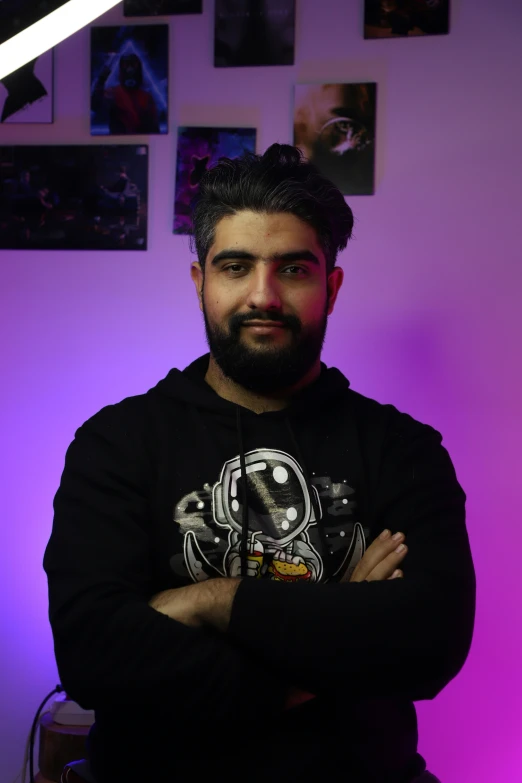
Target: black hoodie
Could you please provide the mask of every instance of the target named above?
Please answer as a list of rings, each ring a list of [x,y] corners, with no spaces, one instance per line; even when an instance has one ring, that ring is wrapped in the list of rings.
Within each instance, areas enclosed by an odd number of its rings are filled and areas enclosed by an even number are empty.
[[[91,766],[100,782],[174,783],[191,779],[252,781],[306,776],[325,781],[341,772],[349,783],[408,783],[424,770],[425,762],[417,753],[417,726],[413,700],[433,699],[462,668],[471,643],[476,585],[465,524],[465,497],[438,432],[391,407],[354,393],[340,371],[322,366],[321,375],[282,411],[256,414],[221,398],[204,382],[208,354],[181,372],[174,369],[151,391],[105,408],[80,427],[68,451],[55,506],[54,524],[43,562],[49,581],[51,623],[60,678],[69,696],[97,713],[90,739]],[[154,593],[209,578],[244,575],[234,599],[230,627],[225,634],[181,624],[147,606]],[[404,531],[409,549],[403,565],[404,578],[392,581],[339,583],[383,528]],[[287,711],[282,706],[290,686],[310,691],[316,698]]]

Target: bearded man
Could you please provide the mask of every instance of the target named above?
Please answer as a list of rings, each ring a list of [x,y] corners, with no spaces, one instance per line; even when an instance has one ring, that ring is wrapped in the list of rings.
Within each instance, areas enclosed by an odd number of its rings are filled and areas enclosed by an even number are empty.
[[[263,781],[299,777],[327,782],[341,776],[352,783],[418,783],[436,780],[417,751],[415,700],[433,699],[462,668],[471,643],[474,615],[475,579],[465,522],[465,497],[438,432],[390,406],[380,404],[351,390],[342,372],[321,363],[321,349],[344,277],[336,258],[351,236],[354,215],[339,191],[291,146],[274,144],[262,155],[223,160],[204,174],[192,212],[197,259],[191,269],[210,351],[182,371],[174,369],[149,392],[105,408],[80,427],[69,449],[55,504],[53,531],[45,554],[57,664],[64,689],[82,706],[96,710],[87,763],[78,779],[105,783],[171,783],[189,780]]]

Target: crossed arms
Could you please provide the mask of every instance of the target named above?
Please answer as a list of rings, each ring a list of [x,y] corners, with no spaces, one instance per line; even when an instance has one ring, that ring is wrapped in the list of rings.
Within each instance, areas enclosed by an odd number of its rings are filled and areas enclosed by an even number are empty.
[[[149,601],[149,605],[161,613],[188,626],[197,627],[208,626],[224,633],[228,630],[235,596],[241,582],[240,578],[213,579],[180,588],[163,591],[157,594]],[[380,581],[386,579],[402,578],[403,573],[398,567],[406,555],[408,547],[403,543],[405,536],[400,532],[393,534],[386,529],[373,541],[358,564],[350,579],[342,579],[341,582]]]
[[[239,578],[213,579],[176,589],[166,590],[155,595],[149,603],[151,607],[174,620],[193,627],[209,626],[224,634],[229,627],[234,599],[241,581]],[[342,582],[378,581],[388,579],[402,578],[403,572],[398,567],[407,553],[407,548],[403,542],[405,536],[400,532],[393,535],[386,529],[371,544],[358,564],[350,579],[342,578]],[[287,691],[284,709],[290,709],[312,699],[316,696],[299,688],[291,687]]]
[[[109,410],[82,427],[68,451],[64,473],[55,501],[55,520],[44,563],[49,578],[50,616],[60,677],[68,693],[85,708],[142,703],[159,707],[181,703],[187,720],[205,715],[226,720],[250,704],[252,677],[256,682],[259,716],[270,715],[279,703],[282,709],[290,687],[312,694],[331,693],[332,682],[349,681],[350,697],[372,698],[372,690],[382,698],[433,698],[462,667],[471,641],[474,606],[474,575],[464,521],[464,499],[446,453],[435,439],[425,439],[407,457],[415,463],[414,480],[404,481],[402,463],[396,458],[381,490],[382,506],[375,509],[373,525],[403,531],[409,545],[402,578],[391,578],[404,556],[392,555],[392,540],[372,544],[348,584],[287,584],[255,579],[216,579],[152,596],[149,590],[149,501],[145,478],[151,468],[141,444],[124,440],[132,430],[127,420],[117,423]],[[350,678],[334,677],[349,672]]]

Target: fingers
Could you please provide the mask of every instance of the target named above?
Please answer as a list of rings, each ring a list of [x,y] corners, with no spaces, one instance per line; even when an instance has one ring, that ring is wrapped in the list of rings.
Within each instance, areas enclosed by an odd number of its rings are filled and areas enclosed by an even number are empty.
[[[388,580],[394,580],[392,579],[402,578],[404,575],[401,569],[396,569],[393,574],[389,577],[388,576]]]
[[[403,533],[397,532],[393,536],[389,530],[385,530],[370,545],[357,565],[349,581],[379,580],[389,578],[399,566],[407,552],[404,542],[405,537]]]
[[[379,581],[387,579],[397,570],[404,559],[408,550],[404,544],[402,550],[397,552],[397,548],[393,551],[379,563],[367,574],[366,579],[368,581]]]

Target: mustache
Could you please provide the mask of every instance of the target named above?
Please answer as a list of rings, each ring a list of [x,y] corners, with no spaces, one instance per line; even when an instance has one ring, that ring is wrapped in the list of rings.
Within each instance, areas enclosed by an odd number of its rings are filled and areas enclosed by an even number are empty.
[[[231,334],[238,334],[240,329],[243,324],[253,320],[260,321],[276,321],[283,324],[283,326],[290,329],[294,334],[298,334],[301,330],[301,323],[298,317],[294,315],[285,315],[280,313],[270,312],[265,312],[253,310],[247,313],[238,313],[232,316],[229,320],[229,326]]]

